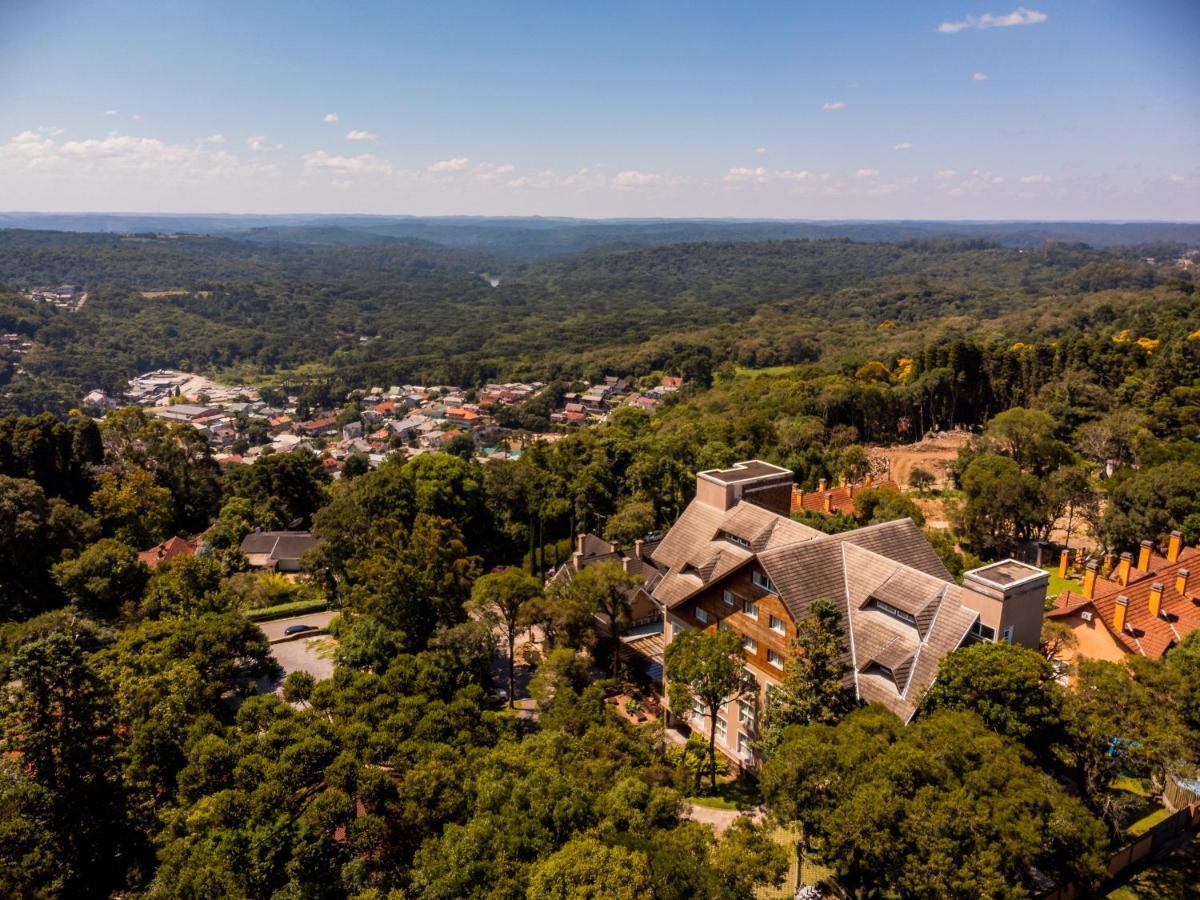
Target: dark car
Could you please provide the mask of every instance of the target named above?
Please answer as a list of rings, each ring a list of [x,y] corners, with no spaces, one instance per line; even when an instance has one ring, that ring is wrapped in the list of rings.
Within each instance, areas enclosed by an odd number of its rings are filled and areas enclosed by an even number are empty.
[[[309,624],[298,624],[287,627],[284,631],[284,635],[288,636],[302,633],[317,630],[317,627]]]

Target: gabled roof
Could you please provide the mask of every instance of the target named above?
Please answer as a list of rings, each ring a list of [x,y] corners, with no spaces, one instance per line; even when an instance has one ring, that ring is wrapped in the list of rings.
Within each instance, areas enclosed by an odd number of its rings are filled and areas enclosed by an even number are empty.
[[[805,616],[814,600],[829,599],[841,610],[848,637],[846,650],[857,691],[864,700],[881,703],[906,721],[913,715],[922,693],[934,680],[939,660],[962,643],[979,614],[960,603],[961,591],[916,524],[906,518],[829,536],[744,501],[727,511],[696,501],[690,504],[654,552],[655,563],[668,569],[652,593],[667,609],[677,609],[701,591],[746,565],[760,566],[794,620]]]

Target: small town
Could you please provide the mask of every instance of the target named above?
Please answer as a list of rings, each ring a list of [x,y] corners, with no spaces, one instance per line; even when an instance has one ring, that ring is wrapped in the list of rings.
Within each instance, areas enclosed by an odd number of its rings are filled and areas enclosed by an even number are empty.
[[[204,436],[221,465],[251,464],[263,454],[299,451],[315,452],[336,479],[349,456],[363,455],[374,468],[390,455],[409,457],[430,451],[447,450],[485,460],[518,458],[530,441],[554,442],[571,429],[602,423],[612,410],[625,406],[650,411],[683,386],[682,378],[665,374],[645,388],[633,389],[627,379],[612,376],[578,391],[564,391],[556,398],[548,420],[561,430],[538,433],[501,425],[503,410],[543,397],[548,385],[543,382],[488,384],[475,391],[446,386],[403,385],[354,391],[342,406],[322,409],[298,408],[297,397],[279,397],[280,405],[269,404],[256,389],[222,385],[199,375],[162,369],[132,378],[124,395],[118,399],[95,389],[80,400],[81,410],[97,415],[132,404],[165,421],[190,425]]]

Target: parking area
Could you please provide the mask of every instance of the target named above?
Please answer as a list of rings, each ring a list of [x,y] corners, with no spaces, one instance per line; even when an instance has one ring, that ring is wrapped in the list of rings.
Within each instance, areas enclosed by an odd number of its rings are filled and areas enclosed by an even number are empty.
[[[271,643],[271,653],[284,671],[277,680],[265,679],[258,686],[262,692],[278,692],[286,676],[295,671],[304,671],[321,680],[331,677],[334,669],[333,656],[337,641],[323,632],[336,612],[326,611],[318,613],[261,623],[260,627]],[[298,625],[311,625],[316,629],[292,636],[284,634],[288,629]]]

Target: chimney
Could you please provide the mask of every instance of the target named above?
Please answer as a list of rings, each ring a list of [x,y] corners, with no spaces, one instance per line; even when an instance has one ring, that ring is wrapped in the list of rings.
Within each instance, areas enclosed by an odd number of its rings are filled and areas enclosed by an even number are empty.
[[[1092,561],[1087,564],[1082,585],[1082,592],[1083,596],[1089,599],[1093,599],[1095,594],[1095,587],[1098,571],[1098,566],[1096,562]]]
[[[1058,570],[1058,574],[1060,578],[1066,578],[1070,567],[1070,553],[1069,549],[1063,549],[1060,554],[1060,558]]]
[[[825,492],[827,489],[827,485],[828,483],[826,478],[820,478],[818,485],[818,492]]]
[[[637,539],[634,543],[634,555],[638,560],[643,558],[643,539]]]
[[[854,496],[855,485],[851,484],[847,485],[848,495],[851,500]]]
[[[1118,633],[1123,632],[1125,628],[1127,611],[1129,599],[1126,595],[1121,595],[1116,598],[1116,604],[1114,608],[1113,626],[1113,630]]]
[[[1112,553],[1111,552],[1105,554],[1102,571],[1103,576],[1107,577],[1113,572],[1114,560]]]
[[[1177,571],[1176,584],[1176,590],[1182,597],[1186,597],[1189,586],[1189,569],[1181,569]]]
[[[586,534],[581,533],[577,535],[576,553],[582,556],[584,552]]]
[[[623,571],[628,574],[630,571],[631,565],[631,561],[630,557],[626,556],[622,556],[621,560],[622,566]]]
[[[872,488],[873,484],[873,475],[869,473],[865,476],[864,483],[864,487],[868,489]]]
[[[1128,552],[1123,552],[1120,557],[1120,561],[1117,570],[1117,581],[1123,586],[1127,586],[1129,582],[1130,572],[1132,561],[1132,555]]]
[[[1157,582],[1151,585],[1149,596],[1149,610],[1152,617],[1158,618],[1161,610],[1161,605],[1164,586],[1161,582]]]
[[[824,512],[831,515],[833,511],[832,506],[832,492],[826,492],[823,499],[824,507]]]
[[[1182,548],[1182,535],[1180,531],[1175,530],[1170,533],[1167,556],[1167,560],[1173,563],[1178,561]]]
[[[1150,566],[1151,555],[1154,548],[1153,542],[1144,539],[1140,544],[1137,569],[1143,572],[1149,572]]]

